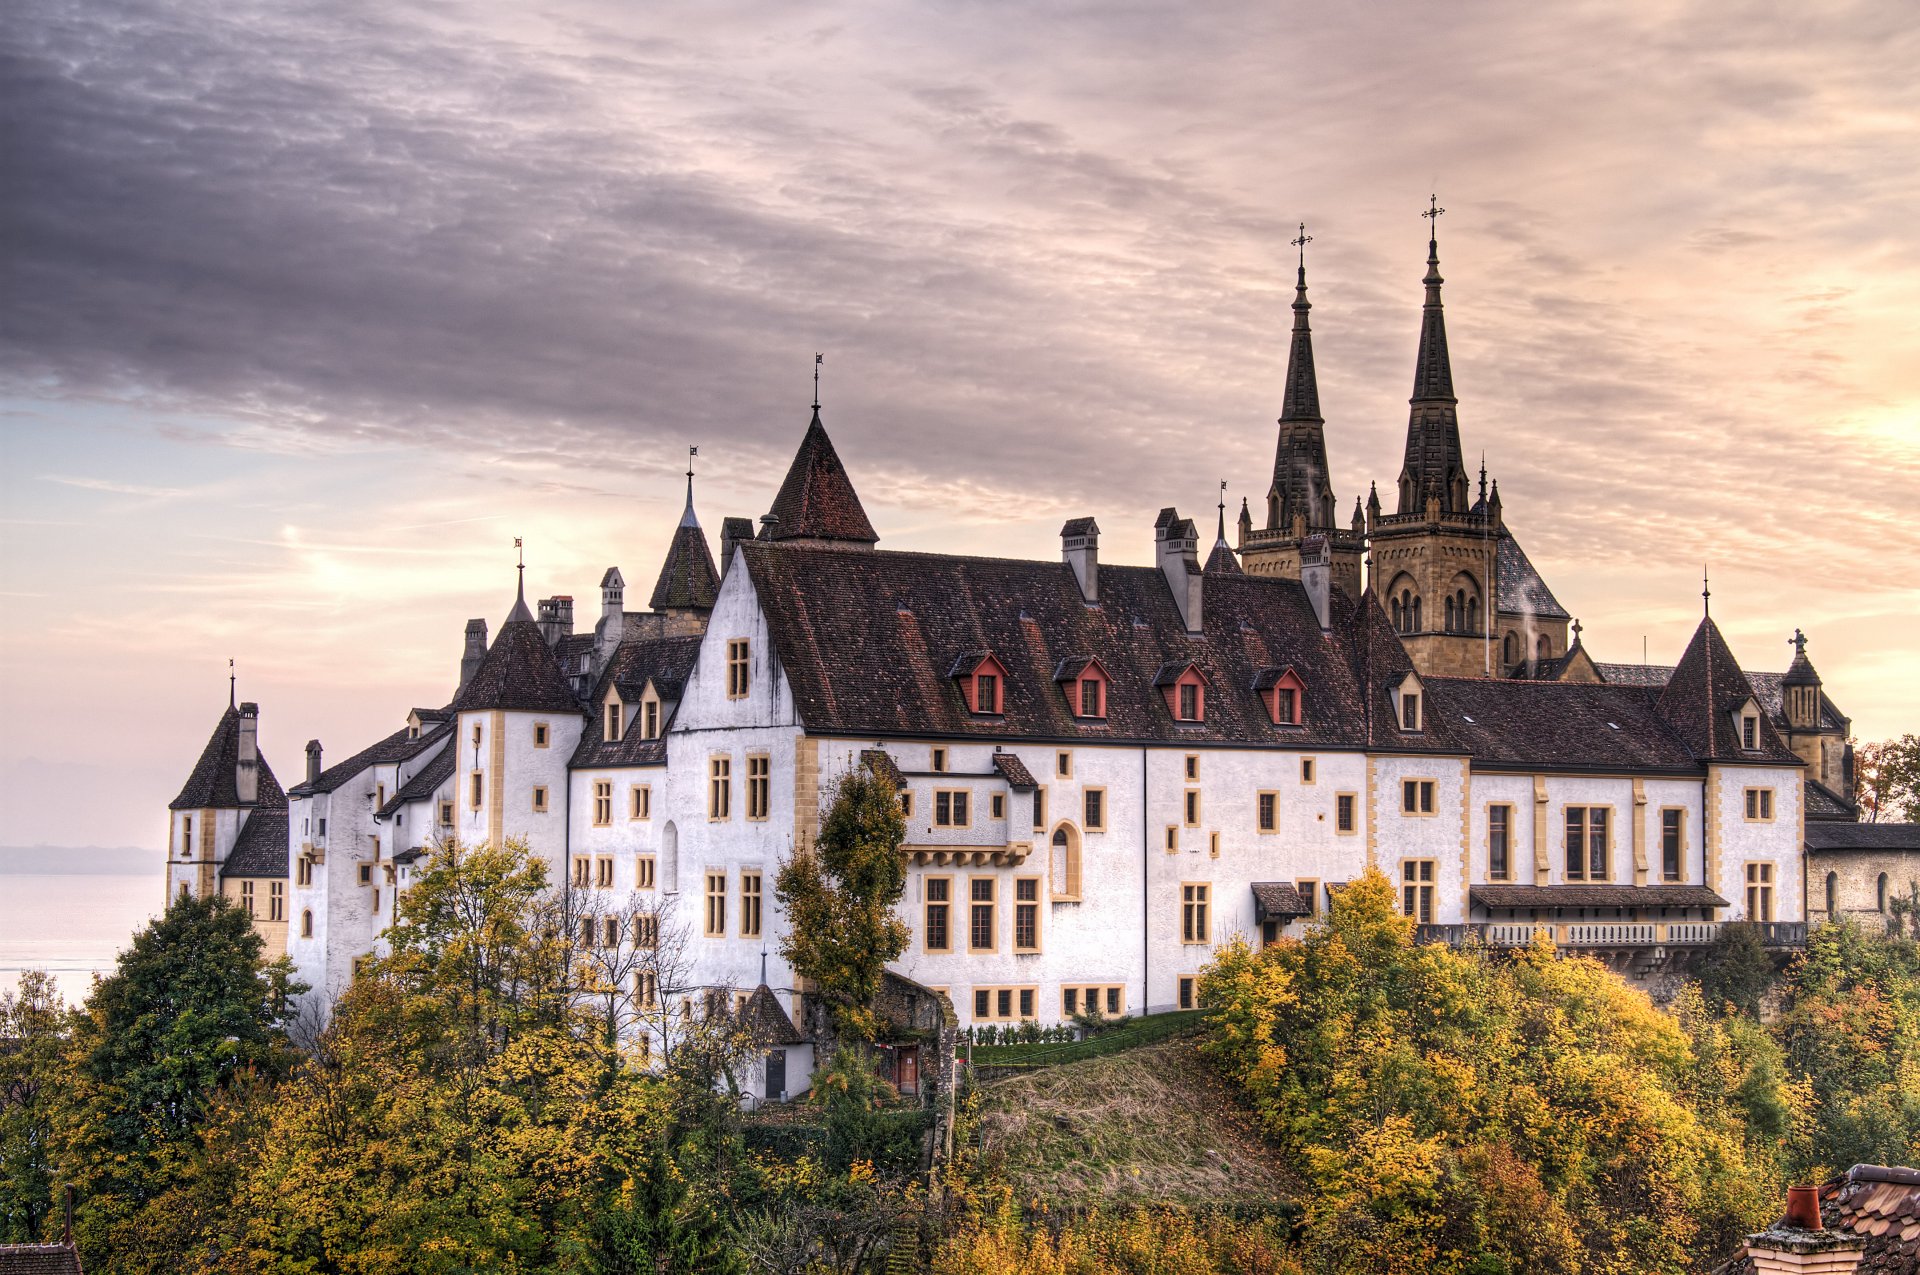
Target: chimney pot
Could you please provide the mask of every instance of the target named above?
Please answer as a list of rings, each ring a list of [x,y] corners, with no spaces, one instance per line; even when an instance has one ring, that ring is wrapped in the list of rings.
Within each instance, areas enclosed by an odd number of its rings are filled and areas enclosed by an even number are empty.
[[[258,798],[258,782],[259,760],[257,741],[258,706],[251,702],[243,702],[238,709],[239,716],[235,781],[238,801],[243,805],[254,805]]]
[[[306,745],[306,782],[310,784],[316,782],[320,775],[322,768],[322,745],[318,739],[310,739]]]
[[[1785,1221],[1801,1230],[1818,1231],[1823,1230],[1817,1187],[1811,1185],[1789,1186]]]

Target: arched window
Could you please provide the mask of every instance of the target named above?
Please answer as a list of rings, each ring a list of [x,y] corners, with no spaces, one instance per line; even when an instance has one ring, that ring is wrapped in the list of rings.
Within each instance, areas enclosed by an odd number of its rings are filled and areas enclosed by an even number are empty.
[[[1444,602],[1444,626],[1446,632],[1453,633],[1458,631],[1456,596],[1448,596]]]
[[[1081,895],[1081,853],[1078,832],[1069,824],[1064,823],[1056,827],[1051,839],[1050,886],[1052,896],[1057,899],[1078,899]]]
[[[679,866],[677,823],[669,820],[662,829],[657,877],[660,890],[666,893],[678,892]]]
[[[1518,646],[1517,635],[1510,631],[1505,636],[1503,640],[1503,661],[1511,666],[1518,658]]]
[[[1538,637],[1536,645],[1536,659],[1544,661],[1551,657],[1551,644],[1548,636],[1543,634]]]
[[[1404,631],[1404,626],[1402,618],[1402,609],[1399,597],[1395,596],[1390,599],[1391,621],[1393,628],[1397,631]]]
[[[1887,873],[1880,873],[1877,880],[1877,909],[1883,914],[1887,912],[1889,900],[1888,895],[1889,879]]]
[[[310,939],[313,935],[313,913],[309,908],[302,911],[301,936]]]
[[[1837,914],[1837,873],[1829,872],[1825,878],[1825,910],[1830,920]]]

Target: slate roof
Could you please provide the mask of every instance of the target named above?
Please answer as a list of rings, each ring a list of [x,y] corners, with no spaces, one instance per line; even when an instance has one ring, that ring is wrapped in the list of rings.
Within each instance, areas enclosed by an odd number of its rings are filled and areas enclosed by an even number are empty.
[[[702,636],[691,636],[625,640],[616,648],[590,698],[595,704],[601,701],[610,682],[618,689],[624,702],[637,701],[651,680],[665,702],[675,700],[682,693],[698,657]],[[604,715],[597,712],[586,715],[579,744],[569,764],[573,768],[648,766],[664,765],[666,760],[665,734],[671,719],[671,704],[663,704],[660,738],[644,740],[639,729],[630,727],[619,742],[606,743]]]
[[[1781,740],[1767,712],[1760,713],[1758,750],[1743,750],[1733,715],[1748,699],[1758,699],[1711,618],[1705,616],[1658,698],[1658,707],[1665,718],[1695,755],[1703,759],[1804,764]]]
[[[1809,821],[1856,820],[1859,814],[1857,806],[1810,777],[1805,780],[1805,815]]]
[[[1660,907],[1693,908],[1724,908],[1731,905],[1711,889],[1698,885],[1591,885],[1568,884],[1543,886],[1513,885],[1471,885],[1470,904],[1493,910],[1526,909],[1612,908],[1641,909]]]
[[[1867,1238],[1867,1245],[1855,1275],[1913,1275],[1920,1270],[1920,1172],[1910,1168],[1855,1164],[1847,1173],[1824,1184],[1820,1189],[1822,1223],[1828,1230],[1847,1232]]]
[[[1256,921],[1264,921],[1270,918],[1285,920],[1313,914],[1311,906],[1300,894],[1296,886],[1289,882],[1253,882],[1251,888],[1255,902]]]
[[[779,520],[766,534],[773,541],[802,538],[844,541],[871,544],[879,539],[820,420],[817,406],[805,435],[769,512]]]
[[[1654,693],[1644,688],[1528,680],[1428,678],[1428,713],[1443,717],[1448,734],[1468,749],[1478,765],[1529,768],[1542,766],[1600,770],[1700,772],[1699,762],[1657,708]]]
[[[222,715],[180,793],[169,805],[171,810],[241,808],[236,779],[240,715],[231,705]],[[255,806],[259,808],[284,808],[287,803],[285,794],[262,753],[258,753],[258,781]]]
[[[740,1012],[740,1022],[756,1045],[765,1048],[782,1048],[806,1043],[806,1039],[796,1028],[767,984],[761,983],[751,994]]]
[[[1563,620],[1571,617],[1559,603],[1516,539],[1504,527],[1496,534],[1495,563],[1495,604],[1498,612]]]
[[[1188,636],[1161,571],[1150,567],[1104,566],[1099,604],[1087,606],[1066,564],[878,551],[796,550],[758,541],[742,550],[804,727],[813,733],[1054,739],[1223,741],[1338,747],[1374,746],[1386,750],[1449,751],[1443,730],[1402,736],[1387,713],[1385,678],[1412,668],[1377,605],[1334,596],[1334,633],[1325,636],[1299,582],[1241,575],[1207,577],[1203,634]],[[976,720],[947,671],[964,651],[992,650],[1007,670],[1001,717]],[[1055,674],[1062,660],[1097,657],[1110,678],[1106,719],[1077,719]],[[1299,727],[1274,725],[1251,685],[1257,669],[1291,665],[1304,680],[1304,723]],[[1163,666],[1196,665],[1209,681],[1205,723],[1176,723],[1153,679]]]
[[[1037,782],[1029,769],[1019,757],[1013,754],[996,752],[993,756],[993,766],[1005,778],[1010,788],[1021,791],[1028,791],[1037,788]]]
[[[288,875],[290,850],[288,811],[284,807],[275,809],[254,809],[248,815],[222,867],[221,877],[254,877],[283,878]]]
[[[450,744],[443,748],[406,782],[376,813],[376,819],[385,821],[407,804],[431,799],[435,792],[453,775],[457,748]]]
[[[686,508],[674,535],[650,600],[650,605],[656,612],[671,609],[711,609],[717,599],[719,579],[707,539],[693,511],[690,487]]]
[[[410,734],[410,728],[403,727],[386,737],[322,771],[315,780],[297,785],[291,790],[294,796],[307,796],[335,791],[372,766],[404,762],[448,738],[452,729],[450,718],[443,718],[415,737]]]
[[[487,710],[578,712],[580,706],[556,657],[536,621],[510,618],[499,630],[480,665],[450,706],[456,712]],[[517,604],[516,613],[525,613],[524,602]]]
[[[1613,684],[1664,687],[1674,672],[1673,666],[1641,664],[1596,663],[1596,668],[1606,681]],[[1742,669],[1757,700],[1777,726],[1785,726],[1783,691],[1783,682],[1787,674]],[[1821,698],[1821,728],[1827,730],[1844,730],[1846,719],[1823,691]]]
[[[883,749],[863,749],[860,754],[860,761],[876,776],[883,780],[891,782],[896,788],[905,788],[906,781],[892,756]]]
[[[0,1244],[0,1275],[85,1275],[76,1248],[69,1244]]]
[[[1805,830],[1806,848],[1815,851],[1852,850],[1903,851],[1920,851],[1920,824],[1901,823],[1809,822]]]
[[[1203,569],[1207,574],[1241,574],[1243,570],[1233,550],[1223,539],[1218,539],[1215,543]]]

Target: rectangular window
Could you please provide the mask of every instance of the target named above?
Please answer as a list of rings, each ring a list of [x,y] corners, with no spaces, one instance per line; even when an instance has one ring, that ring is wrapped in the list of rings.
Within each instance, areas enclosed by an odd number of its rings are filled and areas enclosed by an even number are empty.
[[[1079,681],[1080,717],[1095,718],[1104,716],[1101,701],[1101,683],[1096,678],[1084,678]]]
[[[1200,719],[1199,696],[1199,688],[1197,684],[1189,682],[1180,684],[1177,689],[1178,713],[1179,719],[1185,721],[1196,721]]]
[[[1022,877],[1015,880],[1014,950],[1018,953],[1040,951],[1039,894],[1039,877]]]
[[[1064,1017],[1074,1017],[1078,1012],[1080,989],[1073,987],[1067,987],[1062,989],[1062,1008]]]
[[[971,952],[992,951],[996,949],[996,879],[991,877],[975,877],[970,880],[970,924],[969,945]]]
[[[1758,718],[1753,715],[1745,715],[1742,719],[1742,748],[1750,751],[1758,749]]]
[[[1210,885],[1199,883],[1187,883],[1182,885],[1182,942],[1186,944],[1204,944],[1210,942]]]
[[[1187,1010],[1195,1008],[1196,1001],[1195,990],[1196,980],[1190,976],[1182,976],[1178,982],[1178,1003],[1180,1009]]]
[[[931,769],[936,773],[944,773],[947,769],[947,760],[948,754],[946,748],[933,748],[931,752]]]
[[[709,821],[723,821],[730,818],[731,775],[731,762],[729,756],[710,757],[709,778]]]
[[[652,914],[636,914],[632,919],[632,925],[635,948],[650,950],[658,947],[659,918]]]
[[[1264,791],[1257,794],[1257,826],[1260,833],[1272,833],[1277,831],[1278,817],[1279,793],[1272,791]]]
[[[911,819],[913,812],[913,795],[911,791],[900,791],[899,796],[899,803],[903,818]]]
[[[595,876],[594,883],[597,888],[607,889],[612,887],[614,883],[614,861],[612,856],[608,855],[596,856],[595,865]]]
[[[1005,794],[991,794],[990,803],[991,818],[998,820],[1005,819]]]
[[[1196,789],[1187,789],[1184,794],[1184,824],[1188,827],[1197,827],[1200,822],[1200,791]]]
[[[934,825],[938,827],[964,828],[970,826],[969,793],[965,790],[936,790],[934,797],[935,811]]]
[[[765,755],[750,755],[747,759],[747,819],[753,821],[764,821],[769,817],[770,805],[770,758]]]
[[[749,694],[750,682],[750,645],[748,639],[732,639],[727,642],[727,694],[729,699],[745,698]]]
[[[973,1017],[977,1020],[985,1020],[991,1018],[991,1010],[992,996],[991,989],[985,988],[976,988],[974,994],[974,1008]]]
[[[383,782],[376,785],[376,808],[382,807],[386,804],[387,794],[386,786]]]
[[[193,852],[193,821],[191,816],[184,816],[182,820],[182,837],[183,857],[191,859]]]
[[[587,856],[578,856],[573,859],[572,885],[577,888],[586,888],[590,885],[592,870],[592,859]]]
[[[372,910],[376,915],[381,911],[381,891],[377,888],[373,891],[372,898]]]
[[[1336,832],[1342,834],[1351,834],[1357,832],[1357,793],[1341,793],[1336,795]]]
[[[1189,754],[1184,758],[1185,778],[1189,781],[1197,781],[1199,777],[1199,755]]]
[[[1035,1017],[1037,1008],[1037,988],[1029,987],[975,987],[973,995],[974,1021],[1002,1021],[1027,1020]]]
[[[1312,758],[1302,758],[1301,763],[1301,784],[1312,784],[1316,782],[1316,761]]]
[[[1056,777],[1063,778],[1072,778],[1072,753],[1068,751],[1057,751],[1056,756]]]
[[[296,873],[296,885],[303,887],[311,886],[313,877],[313,861],[303,855],[297,860]]]
[[[532,810],[536,813],[545,813],[548,808],[548,790],[546,786],[537,785],[532,788]]]
[[[1275,724],[1297,724],[1297,691],[1289,687],[1278,687],[1274,689],[1275,701]]]
[[[1770,788],[1747,788],[1745,792],[1745,811],[1747,821],[1771,821],[1774,817],[1774,790]]]
[[[536,722],[533,727],[533,742],[535,748],[549,748],[550,729],[548,723],[542,722]]]
[[[726,931],[727,897],[728,879],[725,871],[710,871],[705,874],[706,891],[705,895],[704,934],[709,937],[723,937]]]
[[[1090,787],[1083,790],[1083,822],[1086,832],[1106,831],[1105,814],[1105,800],[1106,790],[1102,787]]]
[[[929,877],[924,880],[925,896],[924,948],[929,952],[951,952],[950,910],[951,906],[951,879],[944,877]]]
[[[603,945],[610,948],[617,948],[620,942],[621,920],[617,917],[606,917],[603,922]]]
[[[1178,852],[1179,846],[1179,827],[1175,825],[1166,825],[1164,842],[1166,851],[1170,853]]]
[[[1753,922],[1771,922],[1774,918],[1774,866],[1769,863],[1749,862],[1745,868],[1746,890],[1746,919]]]
[[[1679,881],[1682,876],[1682,860],[1684,848],[1684,809],[1671,807],[1661,809],[1662,876],[1666,881]]]
[[[1430,815],[1435,812],[1435,782],[1431,780],[1404,780],[1402,809],[1404,814]]]
[[[612,818],[612,780],[595,780],[593,786],[593,808],[592,815],[593,825],[599,827],[610,826]]]
[[[1318,917],[1321,911],[1319,895],[1320,891],[1320,883],[1313,879],[1302,879],[1296,882],[1296,887],[1306,908],[1308,917]]]
[[[620,742],[622,734],[621,729],[623,722],[623,707],[617,699],[610,699],[605,706],[605,722],[604,729],[605,741],[612,743]]]
[[[1416,693],[1404,693],[1401,697],[1401,725],[1403,730],[1410,732],[1420,731],[1420,696]]]
[[[1508,879],[1511,871],[1511,807],[1507,805],[1493,805],[1488,807],[1488,875],[1490,880],[1503,881]]]
[[[1045,788],[1035,787],[1032,798],[1032,820],[1033,830],[1037,832],[1044,831],[1046,824],[1046,792]]]
[[[360,885],[365,886],[372,884],[373,876],[372,864],[361,863],[358,867],[358,880]]]
[[[1609,807],[1569,807],[1565,811],[1565,840],[1566,876],[1568,880],[1605,881],[1609,876]]]
[[[438,803],[439,824],[443,827],[451,827],[454,822],[454,803],[449,800],[443,800]]]
[[[655,888],[656,874],[656,861],[653,855],[638,855],[636,859],[636,889],[650,890]]]
[[[1218,831],[1213,831],[1209,833],[1209,852],[1211,857],[1217,859],[1220,855],[1220,835]]]
[[[256,916],[255,883],[251,880],[241,880],[240,885],[240,901],[247,914],[251,918]]]
[[[646,820],[651,817],[650,785],[631,785],[630,790],[629,813],[630,820]]]
[[[1435,860],[1409,860],[1402,863],[1403,892],[1403,913],[1421,924],[1432,924],[1434,915]]]
[[[658,738],[660,734],[660,705],[658,701],[650,699],[643,702],[642,709],[643,739],[649,740]]]
[[[479,810],[483,803],[483,772],[476,770],[470,773],[470,805],[472,809]],[[324,821],[322,821],[321,836],[325,837]]]
[[[996,675],[988,674],[980,674],[975,677],[975,699],[974,712],[984,714],[992,714],[999,712],[999,700],[998,679]]]
[[[762,935],[762,874],[758,871],[743,870],[741,875],[742,901],[740,934],[744,938],[756,938]]]
[[[639,1007],[644,1010],[655,1010],[658,1005],[658,977],[655,971],[640,971],[635,974],[634,998]]]

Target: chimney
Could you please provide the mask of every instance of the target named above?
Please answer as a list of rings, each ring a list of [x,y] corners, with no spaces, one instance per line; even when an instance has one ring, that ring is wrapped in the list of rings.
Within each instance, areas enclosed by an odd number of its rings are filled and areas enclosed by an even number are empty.
[[[548,646],[554,646],[563,638],[571,635],[573,627],[573,601],[570,596],[558,595],[539,601],[538,606],[539,623]]]
[[[1071,519],[1064,524],[1061,532],[1063,561],[1070,566],[1084,602],[1091,605],[1098,602],[1098,543],[1099,529],[1093,517]]]
[[[1325,535],[1315,534],[1304,539],[1301,546],[1301,581],[1311,603],[1323,634],[1331,631],[1330,602],[1331,578],[1331,559],[1329,542]]]
[[[778,531],[780,520],[777,515],[769,513],[762,516],[760,520],[761,525],[758,539],[769,541],[774,539]]]
[[[487,648],[487,623],[482,617],[468,620],[465,629],[465,643],[460,672],[459,689],[464,689],[477,671],[485,656]]]
[[[310,739],[306,745],[306,769],[305,782],[311,784],[317,782],[322,770],[322,745],[318,739]]]
[[[604,667],[621,642],[624,630],[624,578],[618,567],[608,567],[601,582],[602,610],[600,619],[596,622],[593,660],[595,675]]]
[[[1850,1230],[1828,1231],[1821,1220],[1818,1189],[1810,1184],[1789,1187],[1785,1216],[1766,1231],[1750,1234],[1740,1255],[1748,1268],[1765,1275],[1852,1275],[1864,1257],[1865,1237]]]
[[[1187,633],[1197,634],[1203,631],[1202,602],[1202,571],[1198,558],[1198,532],[1191,520],[1181,519],[1173,507],[1162,510],[1155,523],[1158,564],[1167,580]]]
[[[239,715],[236,768],[236,786],[239,803],[243,805],[254,805],[258,798],[259,756],[257,742],[257,705],[251,702],[244,702],[239,705]]]
[[[740,542],[753,540],[754,536],[753,524],[750,519],[743,517],[727,517],[722,521],[720,574],[723,580],[730,567],[735,547]]]
[[[71,1248],[74,1244],[73,1231],[75,1191],[73,1185],[69,1184],[63,1188],[63,1208],[64,1216],[62,1238],[62,1243]]]

